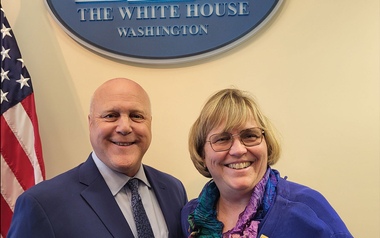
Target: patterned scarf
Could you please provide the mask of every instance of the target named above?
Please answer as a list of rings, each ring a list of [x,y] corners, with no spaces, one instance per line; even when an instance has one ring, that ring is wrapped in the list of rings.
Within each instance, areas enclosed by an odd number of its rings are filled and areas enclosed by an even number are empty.
[[[267,213],[275,198],[275,191],[279,178],[279,171],[273,170],[269,167],[261,180],[255,187],[248,205],[245,209],[239,216],[238,222],[234,228],[222,234],[223,227],[223,223],[217,220],[215,206],[220,194],[218,189],[213,180],[212,180],[205,185],[197,200],[198,204],[194,212],[189,215],[188,219],[190,227],[193,231],[188,238],[214,238],[257,237],[258,225]]]

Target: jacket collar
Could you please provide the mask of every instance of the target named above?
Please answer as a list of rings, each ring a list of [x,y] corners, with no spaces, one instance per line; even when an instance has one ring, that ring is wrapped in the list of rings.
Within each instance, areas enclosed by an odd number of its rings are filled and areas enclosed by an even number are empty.
[[[79,173],[79,182],[87,186],[81,193],[81,195],[91,208],[97,215],[109,231],[114,237],[133,237],[132,233],[117,203],[107,185],[105,181],[101,175],[94,162],[91,155],[90,155],[85,163],[80,166]]]

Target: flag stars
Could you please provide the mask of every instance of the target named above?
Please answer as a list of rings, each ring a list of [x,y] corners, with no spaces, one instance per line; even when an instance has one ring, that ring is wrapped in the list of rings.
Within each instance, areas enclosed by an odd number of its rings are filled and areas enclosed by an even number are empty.
[[[25,64],[24,66],[24,62],[22,58],[20,58],[16,60],[22,63],[22,68],[24,68]]]
[[[4,100],[8,102],[8,100],[6,96],[7,96],[8,92],[4,93],[2,92],[4,91],[0,90],[1,92],[1,105]]]
[[[8,53],[10,50],[11,49],[7,49],[7,51],[2,45],[1,57],[2,55],[2,62],[6,57],[10,59],[11,59],[11,58]]]
[[[10,35],[11,28],[6,28],[6,27],[3,23],[2,26],[1,32],[3,40],[5,37],[6,36],[12,37],[11,33]]]
[[[9,70],[8,71],[4,71],[1,67],[1,82],[5,81],[3,80],[5,79],[10,80],[8,76]]]
[[[18,80],[15,81],[18,83],[20,83],[20,89],[24,88],[23,87],[23,86],[27,85],[26,86],[30,87],[27,82],[27,81],[31,79],[29,78],[24,78],[23,75],[20,75],[21,78]]]

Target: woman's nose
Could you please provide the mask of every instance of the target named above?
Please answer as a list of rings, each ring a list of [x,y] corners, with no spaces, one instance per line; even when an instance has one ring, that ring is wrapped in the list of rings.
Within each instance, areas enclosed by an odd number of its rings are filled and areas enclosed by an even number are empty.
[[[232,145],[229,151],[230,155],[235,156],[240,156],[246,153],[247,151],[246,147],[242,142],[239,136],[234,136],[233,138]]]

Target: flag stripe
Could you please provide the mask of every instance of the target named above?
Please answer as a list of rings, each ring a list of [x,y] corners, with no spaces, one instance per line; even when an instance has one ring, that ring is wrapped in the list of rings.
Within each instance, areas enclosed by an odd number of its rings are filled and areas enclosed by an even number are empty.
[[[9,128],[8,124],[2,116],[1,118],[1,138],[6,138],[1,140],[1,153],[5,161],[17,179],[24,190],[34,185],[34,174],[33,167],[29,159],[10,128]]]
[[[45,178],[45,169],[42,155],[42,151],[41,149],[42,147],[40,138],[39,133],[38,123],[36,111],[35,107],[34,94],[35,93],[32,93],[24,99],[21,103],[23,106],[25,111],[28,115],[33,125],[35,143],[34,148],[35,146],[35,153],[39,166],[35,167],[35,170],[41,171],[41,175],[37,176],[35,176],[36,180],[36,183],[43,181]],[[41,178],[42,175],[42,180]]]
[[[0,2],[1,14],[1,38],[0,36],[1,44],[1,93],[1,121],[0,119],[1,138],[0,142],[1,148],[1,221],[0,229],[1,237],[6,237],[10,226],[16,201],[19,195],[24,191],[45,178],[45,170],[42,155],[41,141],[39,135],[33,90],[31,78],[25,66],[13,32],[6,18]]]
[[[5,161],[2,155],[1,156],[1,193],[2,197],[4,200],[8,205],[12,213],[14,210],[15,204],[18,196],[22,194],[24,190],[8,165]],[[3,186],[3,182],[8,184],[12,186]]]
[[[12,217],[13,213],[8,206],[6,202],[3,198],[3,196],[1,196],[1,219],[1,233],[3,234],[7,234],[8,232],[11,221],[10,219],[4,219],[2,218]],[[1,237],[3,237],[2,235]]]
[[[34,179],[33,184],[37,183],[43,180],[43,178],[39,163],[37,159],[35,147],[34,127],[22,104],[19,103],[13,107],[7,110],[3,115],[4,118],[8,124],[13,133],[16,137],[19,142],[15,144],[20,144],[23,150],[26,154],[30,162],[34,169],[34,176],[33,174]],[[26,99],[31,97],[28,96]]]

